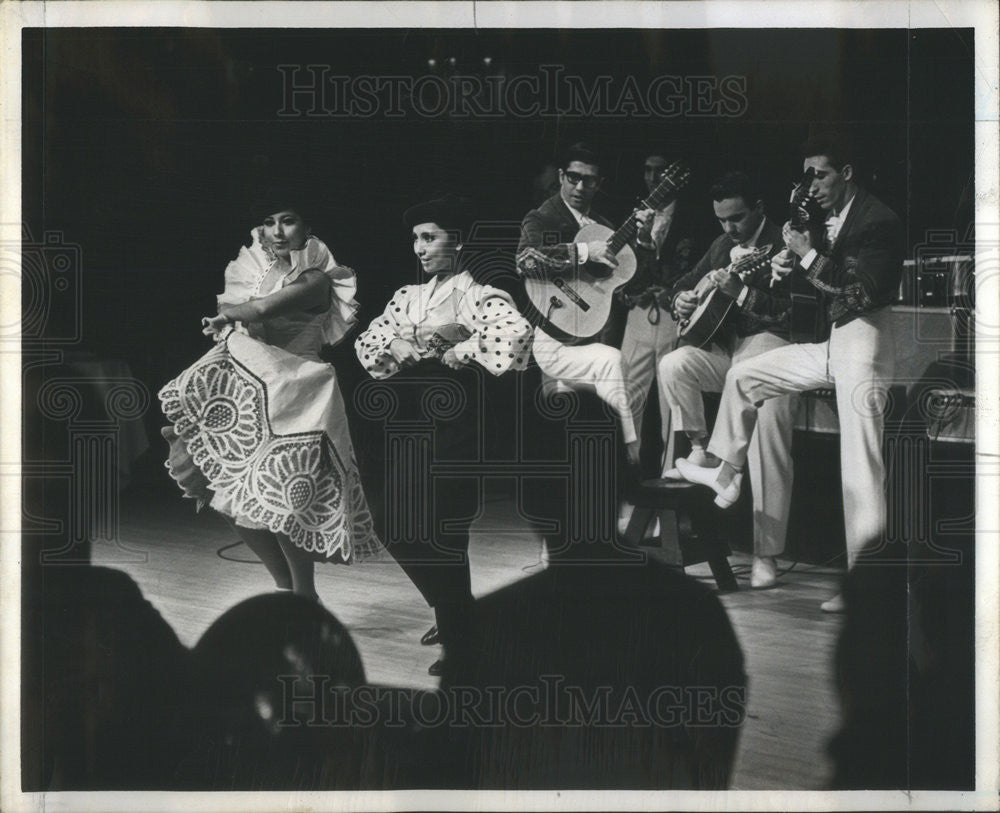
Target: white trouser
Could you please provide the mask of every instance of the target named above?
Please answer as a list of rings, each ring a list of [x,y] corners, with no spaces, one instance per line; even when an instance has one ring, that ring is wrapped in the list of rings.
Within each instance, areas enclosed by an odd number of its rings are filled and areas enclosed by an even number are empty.
[[[533,353],[541,372],[558,386],[574,389],[591,389],[618,414],[625,443],[636,442],[637,436],[628,397],[620,351],[604,344],[595,343],[579,346],[564,345],[536,327],[534,334]]]
[[[833,329],[828,342],[783,346],[733,365],[727,375],[719,414],[708,450],[737,468],[742,468],[762,403],[785,394],[834,385],[840,425],[840,452],[848,566],[852,566],[859,552],[871,543],[880,541],[886,525],[885,471],[882,453],[883,413],[888,397],[888,388],[893,371],[894,354],[890,308],[884,308]]]
[[[752,487],[755,555],[776,556],[785,549],[793,482],[792,441],[798,398],[792,394],[772,399],[761,407],[757,423],[749,438],[747,459]],[[702,392],[723,392],[728,370],[734,365],[788,345],[786,341],[768,332],[737,339],[733,357],[713,344],[711,350],[684,346],[665,356],[660,363],[659,378],[662,394],[673,410],[677,429],[695,436],[708,434]]]
[[[629,393],[634,426],[641,432],[644,411],[654,377],[658,377],[658,367],[660,360],[675,348],[679,327],[669,313],[662,309],[653,311],[654,316],[659,315],[658,323],[654,324],[650,321],[648,308],[635,307],[630,309],[622,343],[621,356]],[[661,388],[657,386],[661,423],[661,436],[664,450],[663,461],[671,461],[673,457],[673,430],[671,424],[671,409],[665,398]]]

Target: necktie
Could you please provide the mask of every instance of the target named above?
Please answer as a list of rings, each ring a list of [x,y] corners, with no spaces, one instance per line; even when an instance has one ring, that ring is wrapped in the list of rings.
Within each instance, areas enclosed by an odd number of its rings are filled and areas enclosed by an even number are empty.
[[[670,228],[674,214],[676,201],[673,201],[665,208],[655,213],[651,232],[651,236],[658,255],[663,245],[665,239]]]
[[[842,225],[841,217],[832,214],[827,220],[825,224],[826,228],[826,248],[830,249],[836,240]]]
[[[656,212],[651,230],[651,239],[658,250],[662,245],[664,239],[669,225],[669,219],[661,212]]]

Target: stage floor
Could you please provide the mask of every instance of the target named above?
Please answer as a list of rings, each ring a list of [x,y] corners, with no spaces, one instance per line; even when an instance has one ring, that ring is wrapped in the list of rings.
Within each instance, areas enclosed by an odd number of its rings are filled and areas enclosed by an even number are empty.
[[[732,788],[737,790],[822,789],[833,771],[825,746],[837,728],[840,711],[833,681],[833,654],[843,617],[823,614],[818,605],[837,591],[839,569],[798,564],[769,591],[748,590],[750,556],[736,552],[730,559],[743,590],[720,596],[743,647],[749,681],[747,717],[741,735]],[[242,544],[219,554],[219,550],[238,540],[221,518],[209,510],[196,515],[192,501],[131,490],[122,495],[119,542],[93,544],[93,563],[127,571],[187,647],[193,645],[215,619],[242,599],[274,589],[269,575]],[[317,589],[325,606],[348,627],[362,656],[367,678],[372,682],[433,690],[439,681],[425,671],[440,650],[421,646],[418,639],[433,622],[432,613],[401,569],[388,557],[386,561],[353,566],[318,566]],[[484,515],[474,526],[470,552],[473,592],[479,597],[534,573],[543,566],[540,539],[517,519],[508,500],[488,501]],[[706,564],[688,568],[689,575],[715,585]],[[779,560],[781,570],[792,563]]]

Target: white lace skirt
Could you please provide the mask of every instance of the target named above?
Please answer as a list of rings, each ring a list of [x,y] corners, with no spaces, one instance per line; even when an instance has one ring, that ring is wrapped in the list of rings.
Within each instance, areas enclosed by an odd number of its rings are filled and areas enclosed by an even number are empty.
[[[381,550],[361,484],[348,429],[343,400],[333,368],[327,364],[304,359],[240,333],[233,332],[159,392],[163,412],[171,424],[163,433],[171,445],[167,468],[186,494],[232,518],[237,524],[286,534],[296,545],[319,559],[349,563],[378,555]]]

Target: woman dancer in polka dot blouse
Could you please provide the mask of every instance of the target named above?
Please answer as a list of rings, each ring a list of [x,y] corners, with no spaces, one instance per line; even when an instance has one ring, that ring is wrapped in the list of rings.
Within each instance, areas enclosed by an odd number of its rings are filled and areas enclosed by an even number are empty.
[[[458,656],[469,639],[474,615],[468,559],[469,527],[480,506],[479,480],[483,452],[493,439],[488,429],[492,379],[509,370],[524,370],[530,360],[531,328],[505,291],[476,282],[463,265],[462,240],[470,228],[469,202],[447,195],[412,208],[404,214],[404,222],[412,231],[413,249],[429,282],[402,287],[394,294],[386,308],[354,342],[359,361],[374,379],[384,379],[398,405],[397,417],[433,426],[433,460],[463,461],[468,474],[439,481],[425,471],[407,472],[405,494],[378,494],[369,489],[376,515],[404,517],[417,510],[429,518],[427,538],[385,539],[388,548],[435,611],[436,627],[423,636],[423,643],[441,642],[447,659]],[[455,409],[435,409],[431,392],[456,393]],[[430,674],[441,674],[445,665],[439,660],[430,667]],[[428,503],[415,510],[413,502],[426,494]]]
[[[447,203],[435,201],[407,211],[406,221],[413,231],[414,251],[430,280],[426,284],[405,286],[396,292],[384,311],[354,343],[358,358],[373,378],[386,378],[424,359],[434,359],[455,370],[474,362],[497,376],[511,370],[523,370],[530,359],[531,327],[518,311],[508,294],[492,286],[476,283],[469,272],[461,269],[461,245],[456,238],[462,229],[454,218],[462,216],[460,211],[449,212]],[[417,223],[414,218],[438,218]]]

